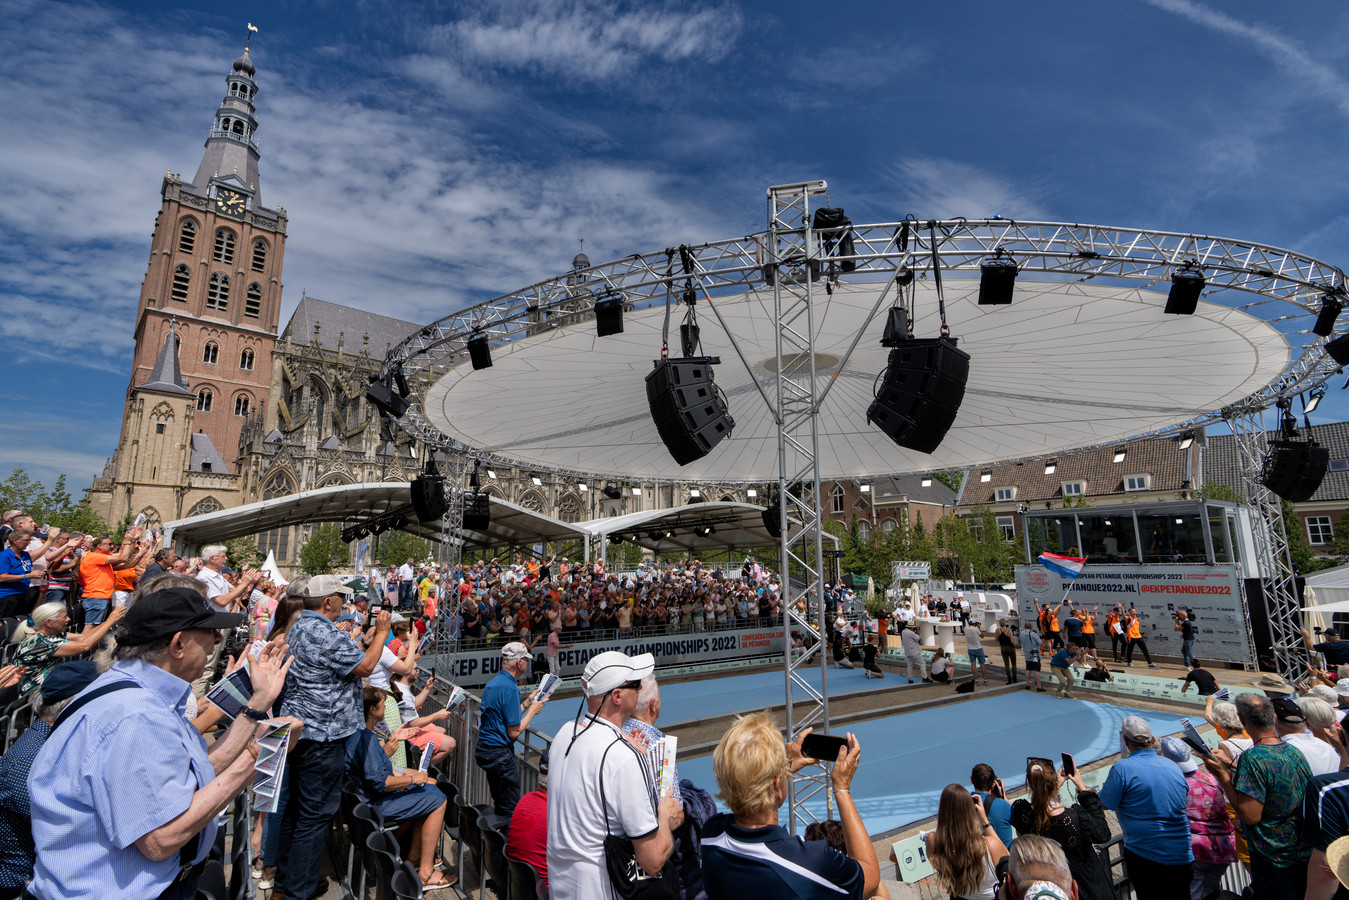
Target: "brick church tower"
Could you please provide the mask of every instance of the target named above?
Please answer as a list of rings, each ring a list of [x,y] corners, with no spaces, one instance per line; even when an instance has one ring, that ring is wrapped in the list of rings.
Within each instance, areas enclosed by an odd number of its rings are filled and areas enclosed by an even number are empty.
[[[140,512],[155,494],[154,510],[164,521],[189,514],[195,465],[207,460],[206,480],[233,479],[242,428],[253,413],[265,414],[282,296],[282,270],[287,221],[284,209],[263,207],[259,175],[255,69],[247,47],[226,76],[226,90],[207,136],[203,158],[193,180],[167,173],[161,187],[162,205],[155,224],[147,270],[140,293],[135,330],[135,348],[118,450],[91,492],[91,502],[114,523],[125,514]],[[175,332],[181,378],[193,395],[189,434],[144,446],[138,400],[160,362],[171,332]],[[223,505],[234,505],[222,495],[238,491],[238,485],[220,483],[212,491]],[[163,488],[177,488],[176,508],[164,509]],[[171,445],[178,448],[153,461],[146,458]]]

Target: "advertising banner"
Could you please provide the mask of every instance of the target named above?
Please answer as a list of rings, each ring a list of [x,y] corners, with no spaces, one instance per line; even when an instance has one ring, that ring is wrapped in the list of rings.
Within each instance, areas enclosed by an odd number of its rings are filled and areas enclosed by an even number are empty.
[[[1236,566],[1187,564],[1094,565],[1089,562],[1074,581],[1040,565],[1016,566],[1019,612],[1024,622],[1035,617],[1035,604],[1057,606],[1066,595],[1076,608],[1100,608],[1096,626],[1098,652],[1111,650],[1104,623],[1107,613],[1117,605],[1137,610],[1142,634],[1150,654],[1177,658],[1181,656],[1181,632],[1175,629],[1174,611],[1193,610],[1196,639],[1194,653],[1198,659],[1238,663],[1254,667],[1254,651],[1246,620],[1241,578]],[[1066,609],[1060,613],[1060,619],[1066,618]],[[1136,652],[1136,664],[1142,656]]]
[[[929,580],[931,571],[931,562],[893,561],[892,566],[892,585],[897,586],[900,580]]]
[[[601,652],[616,650],[630,655],[653,653],[658,673],[661,667],[760,656],[781,655],[785,649],[782,627],[680,634],[582,643],[576,642],[558,653],[560,673],[563,677],[578,677],[591,657]],[[502,658],[499,647],[464,651],[456,655],[446,654],[425,657],[421,664],[423,668],[437,667],[439,674],[464,687],[485,685],[500,670]],[[535,670],[546,670],[542,642],[535,649]]]

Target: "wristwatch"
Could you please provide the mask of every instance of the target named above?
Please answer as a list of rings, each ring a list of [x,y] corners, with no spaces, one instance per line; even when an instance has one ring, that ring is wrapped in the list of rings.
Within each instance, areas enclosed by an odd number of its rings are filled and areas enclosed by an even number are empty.
[[[263,721],[269,718],[268,712],[264,710],[257,710],[246,706],[243,711],[245,716],[255,721]]]

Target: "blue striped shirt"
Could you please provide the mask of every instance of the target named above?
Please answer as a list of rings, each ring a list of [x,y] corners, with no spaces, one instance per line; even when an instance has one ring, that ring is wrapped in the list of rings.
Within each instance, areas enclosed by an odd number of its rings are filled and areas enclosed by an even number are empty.
[[[170,673],[139,660],[124,660],[95,680],[85,692],[115,681],[130,681],[144,690],[122,690],[90,702],[55,729],[34,760],[28,779],[37,862],[31,892],[41,900],[156,898],[171,884],[179,869],[179,853],[159,862],[148,859],[135,845],[135,841],[187,811],[195,792],[215,778],[204,739],[184,717],[191,685]],[[200,833],[196,863],[205,857],[214,842],[216,823],[212,819]]]

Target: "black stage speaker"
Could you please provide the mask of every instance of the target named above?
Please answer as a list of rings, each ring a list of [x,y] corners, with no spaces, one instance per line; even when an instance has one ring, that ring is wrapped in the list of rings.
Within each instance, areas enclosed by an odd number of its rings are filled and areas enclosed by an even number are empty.
[[[448,510],[448,504],[445,497],[443,477],[422,474],[416,477],[411,483],[411,501],[417,518],[422,522],[439,521]]]
[[[491,519],[489,494],[474,493],[465,499],[463,518],[463,528],[467,530],[483,532],[489,527]]]
[[[623,317],[623,300],[618,296],[611,294],[595,303],[594,309],[597,332],[597,336],[607,336],[624,332]]]
[[[780,508],[776,506],[772,506],[763,510],[762,517],[764,526],[770,536],[776,539],[781,538],[782,531],[780,518],[781,512]]]
[[[662,440],[678,464],[685,465],[704,456],[717,444],[732,433],[735,425],[713,380],[712,365],[721,361],[718,357],[685,357],[659,360],[646,378],[646,388],[651,414]]]
[[[883,374],[880,387],[867,412],[867,421],[876,424],[899,446],[931,454],[940,444],[952,424],[963,399],[969,370],[969,355],[957,347],[954,338],[940,337],[933,339],[916,339],[908,341],[890,351],[887,368]]]
[[[1312,441],[1273,441],[1263,462],[1260,482],[1281,498],[1296,503],[1307,502],[1319,487],[1327,471],[1329,460],[1329,451]]]
[[[489,368],[493,365],[488,338],[478,333],[466,341],[466,346],[470,356],[471,365],[474,370]]]
[[[1325,346],[1326,353],[1338,364],[1342,366],[1349,365],[1349,333],[1348,333],[1327,342]]]
[[[406,413],[410,405],[410,401],[405,397],[394,392],[388,385],[381,381],[376,381],[371,383],[366,393],[366,399],[378,408],[382,414],[400,418]]]

